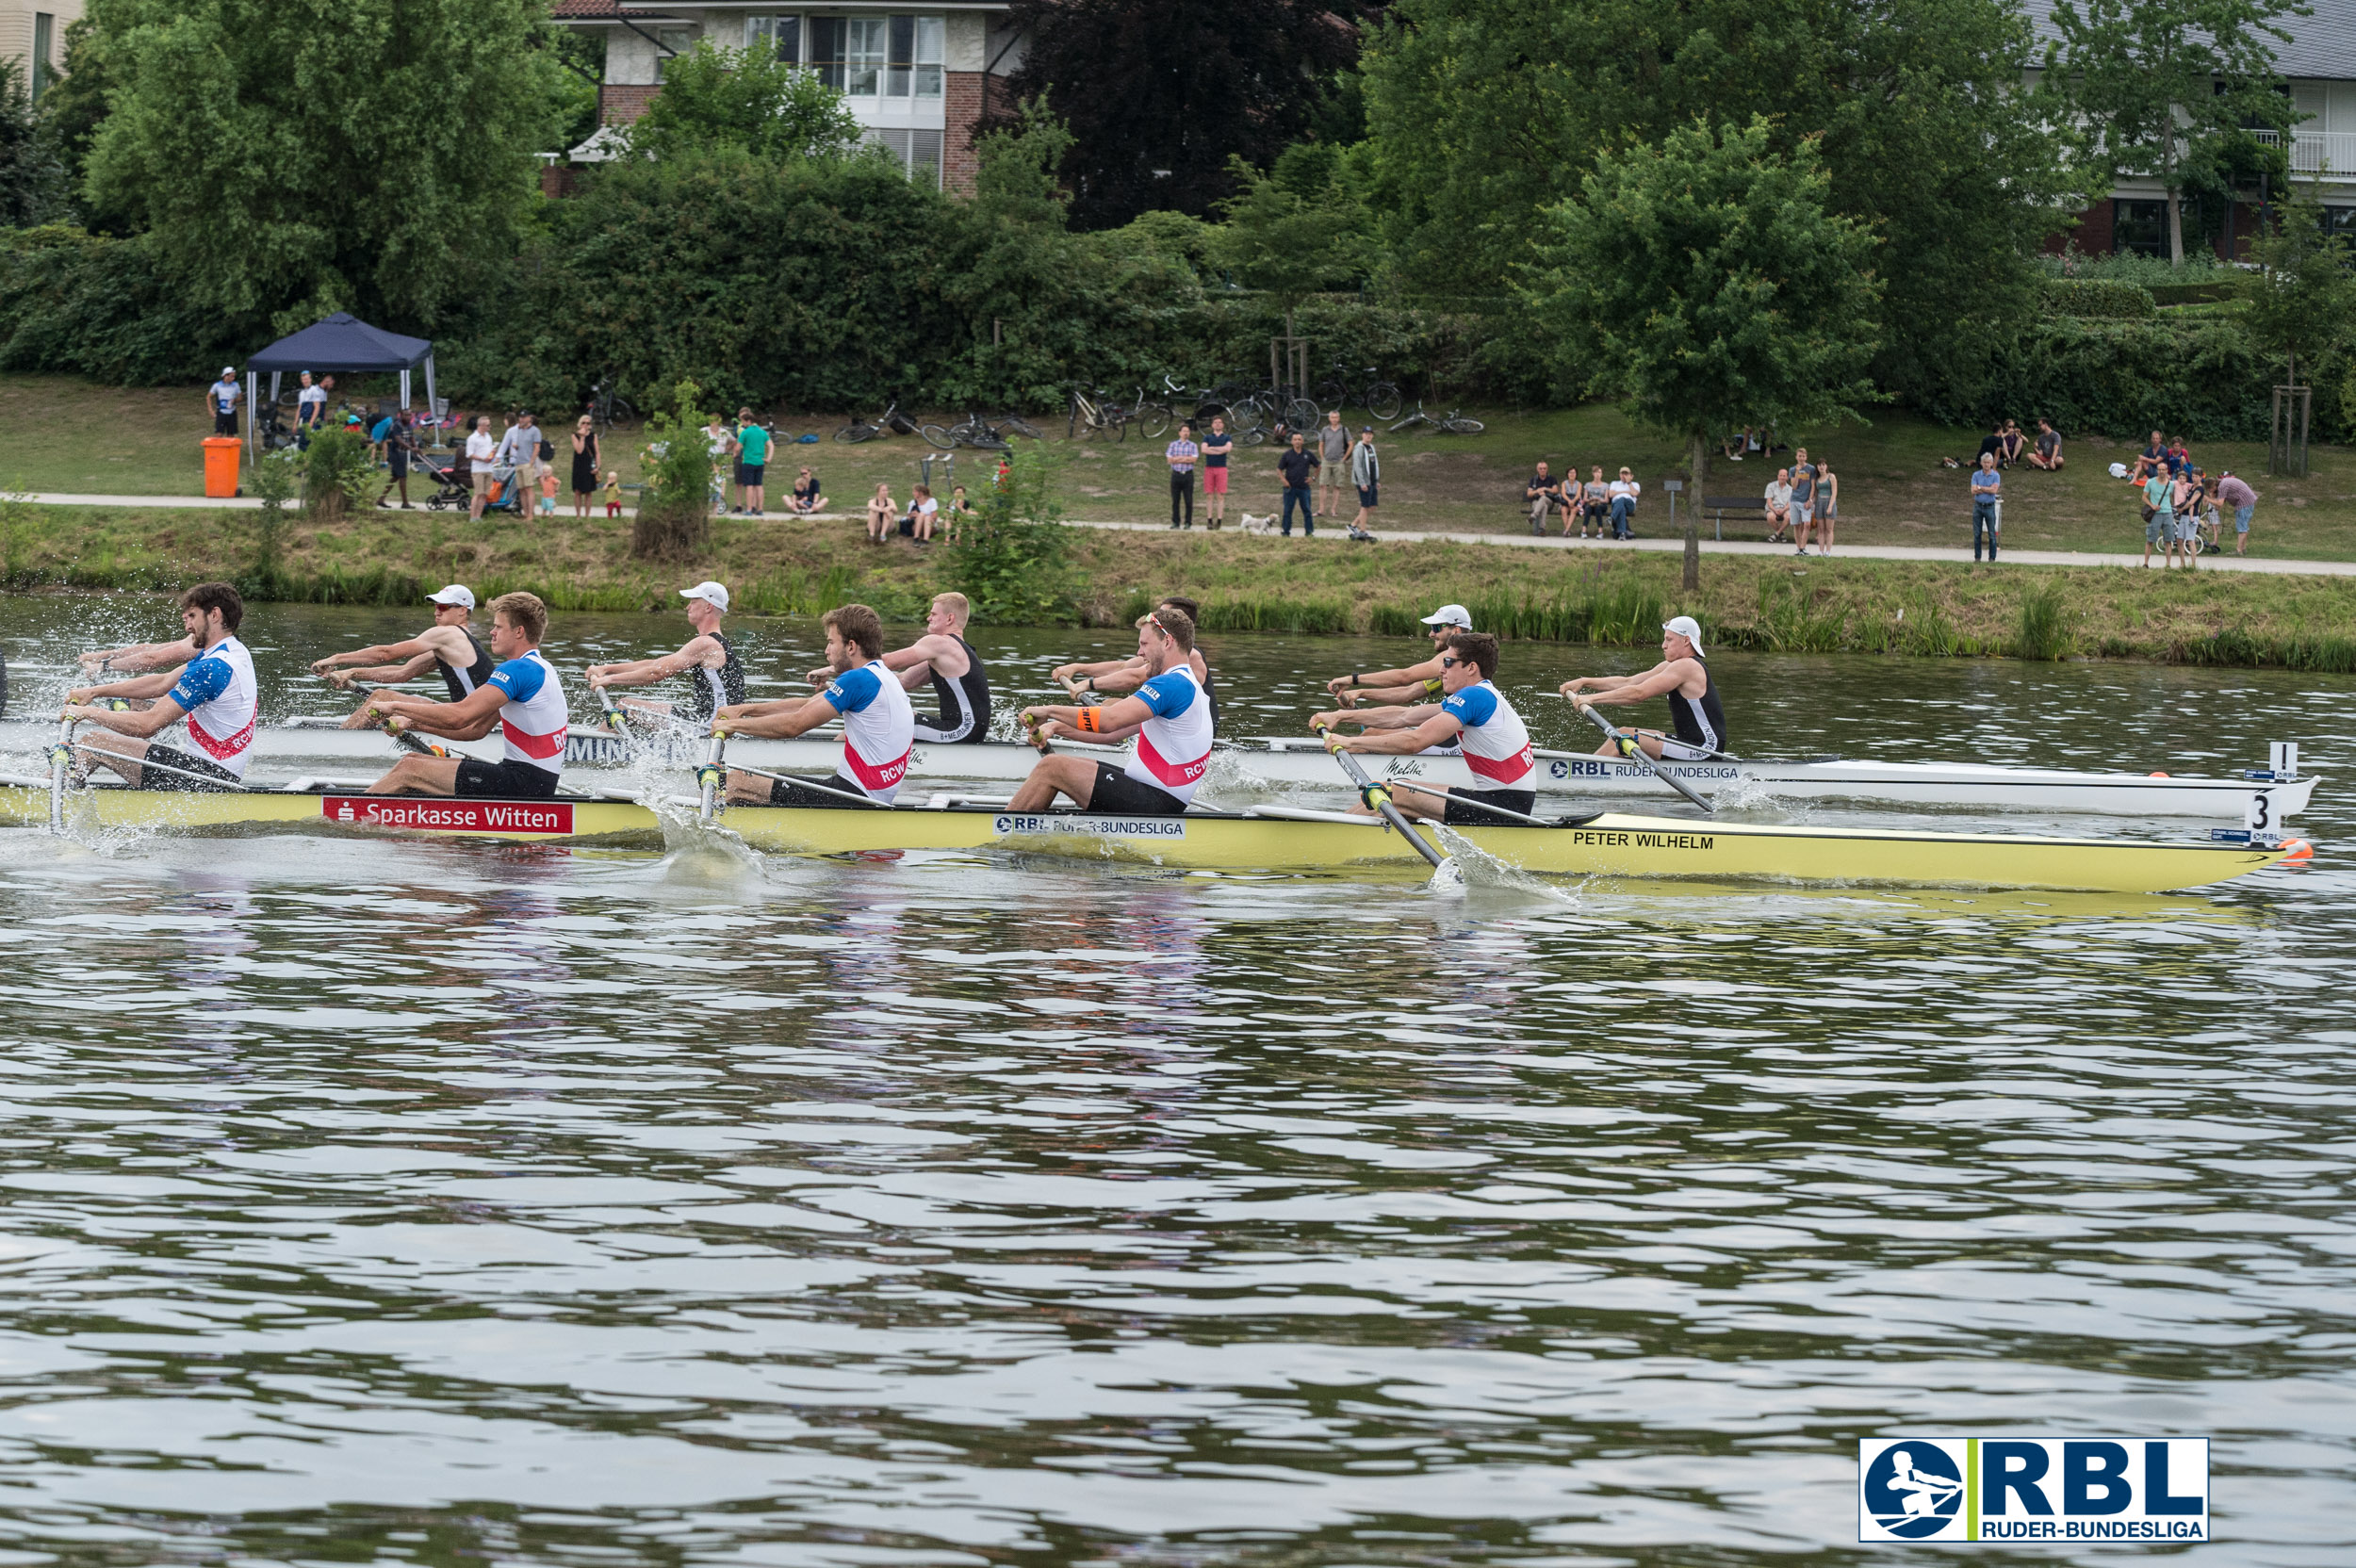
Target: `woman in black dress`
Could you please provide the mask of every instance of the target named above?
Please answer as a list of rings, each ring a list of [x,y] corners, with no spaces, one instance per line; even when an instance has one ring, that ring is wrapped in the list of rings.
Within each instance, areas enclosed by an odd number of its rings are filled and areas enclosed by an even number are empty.
[[[591,514],[592,494],[599,483],[600,455],[599,442],[590,416],[584,414],[579,420],[571,437],[572,458],[571,485],[577,518],[587,519]]]

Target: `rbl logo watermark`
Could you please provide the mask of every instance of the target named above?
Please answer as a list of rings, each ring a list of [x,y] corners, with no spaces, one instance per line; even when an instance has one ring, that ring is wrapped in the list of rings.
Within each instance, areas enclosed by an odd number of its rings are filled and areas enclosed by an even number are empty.
[[[2209,1541],[2208,1440],[2196,1438],[1999,1436],[1864,1439],[1859,1443],[1859,1539],[1863,1542],[2057,1542],[2185,1543]]]

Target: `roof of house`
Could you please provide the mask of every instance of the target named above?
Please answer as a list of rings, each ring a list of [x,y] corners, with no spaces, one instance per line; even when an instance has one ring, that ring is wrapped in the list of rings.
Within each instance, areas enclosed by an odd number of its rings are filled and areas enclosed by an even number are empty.
[[[2356,80],[2356,0],[2308,0],[2314,14],[2304,17],[2285,16],[2277,24],[2291,35],[2290,41],[2273,44],[2278,72],[2288,79]],[[2059,39],[2052,19],[2054,0],[2023,0],[2040,43]]]
[[[613,17],[619,13],[618,0],[555,0],[549,10],[552,18],[561,19]]]

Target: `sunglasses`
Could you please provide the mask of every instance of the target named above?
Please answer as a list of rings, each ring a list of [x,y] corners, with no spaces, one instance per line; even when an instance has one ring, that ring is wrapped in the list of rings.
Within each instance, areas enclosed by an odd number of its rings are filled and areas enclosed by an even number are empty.
[[[1464,666],[1474,662],[1469,660],[1458,658],[1452,655],[1444,655],[1437,661],[1443,669]]]

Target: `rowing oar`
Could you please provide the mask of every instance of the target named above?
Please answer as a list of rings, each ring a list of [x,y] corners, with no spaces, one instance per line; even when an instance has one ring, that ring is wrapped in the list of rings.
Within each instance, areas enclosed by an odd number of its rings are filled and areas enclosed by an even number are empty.
[[[626,721],[624,713],[614,703],[608,690],[603,687],[597,687],[596,693],[600,704],[604,722],[609,730],[618,735],[626,734]]]
[[[873,809],[890,810],[901,808],[892,804],[794,776],[740,765],[735,771],[797,787]],[[707,820],[712,793],[721,772],[719,768],[720,746],[726,736],[714,733],[714,749],[710,759],[697,771],[698,781],[704,786]]]
[[[73,752],[72,733],[74,721],[61,716],[57,741],[50,749],[51,777],[50,828],[53,835],[62,837],[65,833],[65,791]]]
[[[696,772],[700,799],[700,820],[708,825],[712,818],[716,795],[725,783],[724,758],[728,732],[715,723],[711,738],[706,760]],[[618,717],[609,702],[606,711]]]
[[[1466,885],[1463,871],[1452,856],[1444,856],[1418,833],[1394,804],[1387,789],[1375,783],[1349,752],[1336,748],[1337,736],[1324,726],[1317,726],[1329,751],[1357,789],[1363,802],[1406,840],[1433,869],[1430,887],[1432,892],[1450,896],[1462,894]]]
[[[407,727],[405,716],[398,714],[383,714],[377,726],[401,748],[411,753],[448,760],[452,755],[447,748],[419,737]],[[380,713],[371,704],[368,712]]]
[[[1089,693],[1084,694],[1072,677],[1066,676],[1061,678],[1061,683],[1077,706],[1092,706],[1102,702],[1102,696],[1094,692],[1092,687]]]
[[[1670,774],[1661,761],[1652,757],[1635,738],[1624,734],[1591,705],[1573,698],[1575,708],[1603,730],[1622,758],[1644,762],[1660,778],[1705,812],[1714,812],[1714,808],[1692,788]]]

